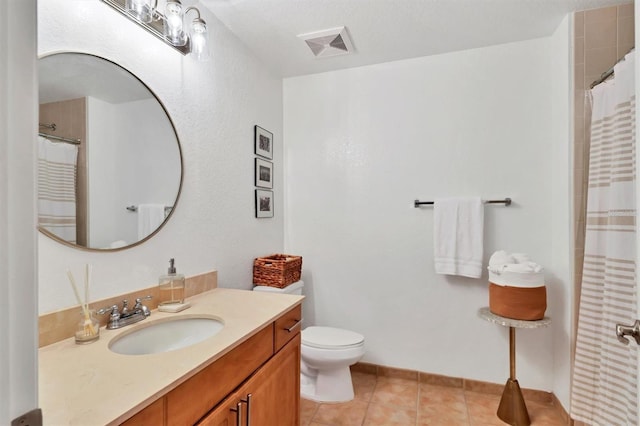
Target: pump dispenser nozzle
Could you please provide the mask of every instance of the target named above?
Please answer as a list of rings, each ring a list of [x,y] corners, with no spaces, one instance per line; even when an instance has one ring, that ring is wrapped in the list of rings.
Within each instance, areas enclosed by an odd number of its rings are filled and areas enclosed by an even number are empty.
[[[174,257],[169,260],[169,266],[167,275],[161,276],[159,279],[159,310],[167,312],[178,312],[189,307],[189,303],[184,301],[185,293],[185,276],[176,272]]]

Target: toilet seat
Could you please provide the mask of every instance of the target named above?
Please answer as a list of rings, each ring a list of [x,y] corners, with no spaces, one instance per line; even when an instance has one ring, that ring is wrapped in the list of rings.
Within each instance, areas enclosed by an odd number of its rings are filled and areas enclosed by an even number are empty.
[[[302,331],[302,345],[320,349],[344,349],[362,346],[364,342],[364,336],[358,333],[352,331],[331,327],[310,326]]]

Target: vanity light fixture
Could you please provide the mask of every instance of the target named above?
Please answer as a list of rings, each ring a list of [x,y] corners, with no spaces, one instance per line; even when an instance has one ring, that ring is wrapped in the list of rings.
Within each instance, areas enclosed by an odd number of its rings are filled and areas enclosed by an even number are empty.
[[[191,53],[199,60],[206,60],[208,56],[207,23],[201,18],[199,9],[195,7],[189,7],[184,10],[180,0],[167,0],[164,13],[158,10],[158,0],[102,0],[102,1],[168,44],[184,55]],[[188,13],[194,11],[198,16],[191,21],[186,32],[184,28],[184,22]]]

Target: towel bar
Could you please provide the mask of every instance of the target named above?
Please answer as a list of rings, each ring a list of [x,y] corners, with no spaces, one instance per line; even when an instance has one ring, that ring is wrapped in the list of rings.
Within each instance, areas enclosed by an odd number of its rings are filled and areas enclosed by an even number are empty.
[[[126,210],[133,212],[137,212],[138,208],[136,205],[126,206]],[[166,214],[169,210],[170,212],[173,208],[173,206],[165,206],[164,209]]]
[[[483,200],[484,205],[485,204],[505,204],[505,206],[510,206],[512,202],[511,198],[507,198],[500,200]],[[414,200],[414,207],[417,208],[421,205],[433,205],[435,201],[420,201],[418,199]]]

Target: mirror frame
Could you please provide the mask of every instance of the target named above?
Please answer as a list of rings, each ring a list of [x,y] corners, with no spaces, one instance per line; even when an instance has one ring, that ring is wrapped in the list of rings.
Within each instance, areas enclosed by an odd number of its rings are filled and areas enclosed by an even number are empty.
[[[113,60],[92,53],[77,51],[58,51],[41,54],[37,58],[38,61],[47,57],[62,54],[74,54],[94,57],[110,63],[120,68],[129,74],[145,87],[156,100],[166,115],[175,136],[178,147],[178,151],[180,164],[180,180],[175,200],[172,208],[167,216],[161,224],[151,233],[144,238],[126,246],[114,248],[92,248],[70,243],[38,225],[37,226],[40,233],[66,246],[83,251],[105,253],[117,252],[132,248],[144,243],[153,237],[165,226],[172,216],[178,205],[184,181],[184,161],[181,143],[173,120],[164,104],[157,95],[144,81],[131,71]],[[35,144],[38,138],[34,138]],[[40,105],[39,98],[38,99],[38,105]]]

